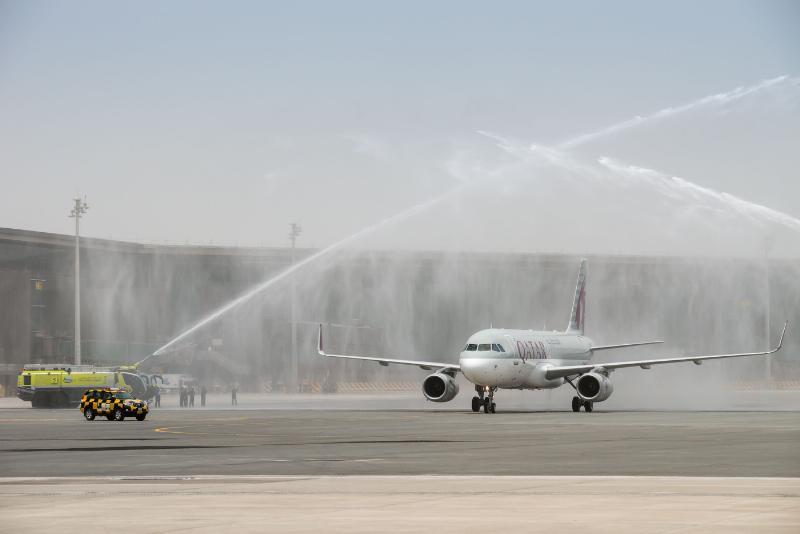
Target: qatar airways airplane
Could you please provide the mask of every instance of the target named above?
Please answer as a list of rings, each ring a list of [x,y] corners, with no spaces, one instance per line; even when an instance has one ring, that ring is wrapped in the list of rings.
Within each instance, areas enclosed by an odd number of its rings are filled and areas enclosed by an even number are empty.
[[[445,402],[452,400],[460,390],[454,376],[460,371],[475,387],[477,395],[472,398],[472,410],[476,412],[495,413],[494,393],[499,389],[553,389],[568,383],[577,392],[572,401],[572,410],[577,413],[582,406],[586,412],[592,412],[594,403],[608,399],[614,390],[609,375],[613,370],[630,367],[649,369],[652,365],[689,362],[699,365],[706,360],[774,354],[781,348],[788,321],[784,325],[777,347],[768,351],[598,363],[591,363],[594,352],[662,343],[655,341],[609,345],[596,345],[584,335],[586,259],[581,262],[568,328],[564,332],[498,329],[492,328],[479,331],[470,336],[459,356],[459,364],[350,355],[330,354],[323,351],[322,324],[319,328],[318,352],[321,356],[377,362],[385,366],[392,364],[411,365],[435,372],[424,379],[422,387],[424,396],[430,401]]]

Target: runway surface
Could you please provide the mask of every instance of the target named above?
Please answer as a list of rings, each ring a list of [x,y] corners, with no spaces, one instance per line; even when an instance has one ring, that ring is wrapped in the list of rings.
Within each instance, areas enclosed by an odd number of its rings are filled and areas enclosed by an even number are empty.
[[[391,532],[571,532],[748,533],[761,532],[793,534],[800,531],[800,479],[640,477],[418,477],[209,477],[149,480],[68,479],[56,481],[0,480],[0,532],[86,532],[86,525],[75,517],[89,514],[92,531],[124,528],[139,533],[189,531],[205,532],[358,533]]]
[[[78,410],[0,409],[0,477],[36,476],[285,475],[619,475],[745,477],[800,477],[800,412],[552,412],[510,412],[490,415],[452,410],[249,410],[223,409],[154,410],[145,422],[84,421]],[[335,407],[336,397],[323,402]],[[369,407],[369,398],[364,398],[361,405]]]
[[[0,402],[0,532],[45,532],[57,524],[60,532],[83,532],[84,525],[62,521],[89,505],[94,529],[118,528],[121,521],[141,532],[199,531],[204,532],[416,532],[433,527],[442,533],[472,530],[618,532],[799,532],[800,524],[800,412],[787,410],[797,395],[781,396],[783,411],[752,411],[759,405],[749,401],[750,411],[705,412],[675,411],[525,411],[523,403],[496,414],[471,413],[450,405],[446,409],[403,395],[295,396],[244,397],[241,408],[225,408],[225,398],[212,399],[213,409],[155,409],[145,422],[85,421],[78,410],[34,410],[10,399]]]

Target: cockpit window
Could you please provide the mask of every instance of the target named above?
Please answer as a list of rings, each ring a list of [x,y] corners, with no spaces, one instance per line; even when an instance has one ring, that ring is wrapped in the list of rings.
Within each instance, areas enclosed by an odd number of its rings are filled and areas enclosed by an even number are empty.
[[[496,352],[505,352],[502,346],[498,344],[492,344],[492,350]]]
[[[468,344],[465,350],[468,351],[476,351],[477,349],[477,345],[475,344]]]
[[[479,344],[478,347],[478,351],[488,351],[492,350],[491,348],[491,344]]]

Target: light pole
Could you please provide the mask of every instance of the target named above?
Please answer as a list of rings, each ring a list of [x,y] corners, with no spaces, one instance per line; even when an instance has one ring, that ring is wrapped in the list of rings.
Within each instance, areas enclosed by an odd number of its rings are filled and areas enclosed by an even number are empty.
[[[296,299],[296,292],[295,273],[292,271],[291,280],[291,355],[289,378],[289,391],[295,394],[298,390],[298,362],[297,339]],[[290,229],[289,238],[291,242],[291,263],[293,267],[295,263],[295,250],[296,240],[302,232],[301,226],[297,223],[290,223]]]
[[[771,346],[770,334],[771,322],[771,297],[770,274],[770,262],[769,257],[771,246],[771,240],[768,236],[764,242],[764,284],[765,300],[764,304],[765,314],[765,330],[766,350],[770,350]],[[771,383],[773,374],[773,355],[766,355],[766,367],[765,365],[766,382]]]
[[[77,197],[74,200],[74,206],[69,216],[75,219],[75,276],[74,285],[75,295],[74,299],[75,309],[75,322],[74,345],[75,365],[81,365],[81,344],[80,335],[81,331],[80,312],[80,267],[79,226],[80,220],[83,214],[85,214],[89,207],[84,200]]]

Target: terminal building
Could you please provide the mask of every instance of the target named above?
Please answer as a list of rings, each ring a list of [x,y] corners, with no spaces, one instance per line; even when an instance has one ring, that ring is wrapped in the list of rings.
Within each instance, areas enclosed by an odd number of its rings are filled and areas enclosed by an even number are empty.
[[[317,324],[324,324],[327,349],[358,354],[455,361],[465,339],[473,332],[488,326],[562,330],[566,325],[579,257],[566,255],[471,253],[347,250],[315,261],[200,329],[165,353],[145,362],[151,372],[188,373],[219,384],[238,382],[247,391],[285,390],[292,386],[291,284],[295,284],[297,379],[301,388],[321,387],[333,392],[339,382],[371,382],[423,376],[415,369],[384,368],[370,363],[332,361],[316,357]],[[758,358],[728,363],[719,368],[737,382],[799,379],[800,261],[781,259],[590,256],[587,301],[587,335],[600,344],[654,338],[668,341],[658,354],[726,352],[760,350],[775,342],[785,319],[791,322],[784,349],[770,362]],[[221,306],[291,266],[291,249],[159,245],[81,238],[81,351],[83,364],[116,365],[136,363]],[[0,387],[4,395],[13,395],[18,370],[26,363],[74,363],[74,236],[0,228]],[[298,259],[311,254],[313,250],[298,250]]]

